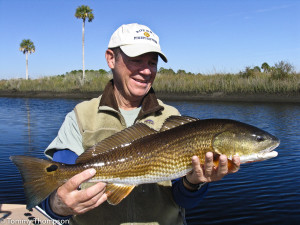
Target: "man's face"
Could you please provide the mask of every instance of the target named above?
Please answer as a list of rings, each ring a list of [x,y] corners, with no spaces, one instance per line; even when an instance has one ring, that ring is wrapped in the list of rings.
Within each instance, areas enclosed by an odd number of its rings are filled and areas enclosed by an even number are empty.
[[[129,57],[122,52],[120,54],[115,60],[115,64],[113,69],[114,77],[114,83],[118,90],[127,100],[132,101],[138,101],[142,99],[146,95],[150,89],[155,78],[157,72],[158,54],[156,53],[146,53],[142,55],[135,57]]]

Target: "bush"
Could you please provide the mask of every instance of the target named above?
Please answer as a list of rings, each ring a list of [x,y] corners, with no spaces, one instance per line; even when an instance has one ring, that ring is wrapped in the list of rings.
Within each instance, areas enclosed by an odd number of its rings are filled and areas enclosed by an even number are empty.
[[[255,68],[247,67],[244,69],[246,70],[239,73],[242,77],[248,78],[249,77],[259,76],[261,73],[260,68],[257,66],[253,67]]]
[[[286,78],[290,75],[294,73],[294,66],[289,63],[284,61],[281,61],[277,63],[276,62],[274,68],[272,69],[271,74],[272,78],[278,79],[282,79]]]
[[[166,69],[162,67],[161,67],[158,72],[158,73],[162,74],[166,74],[171,75],[169,74],[174,75],[175,75],[175,74],[174,70],[170,68],[171,69]]]

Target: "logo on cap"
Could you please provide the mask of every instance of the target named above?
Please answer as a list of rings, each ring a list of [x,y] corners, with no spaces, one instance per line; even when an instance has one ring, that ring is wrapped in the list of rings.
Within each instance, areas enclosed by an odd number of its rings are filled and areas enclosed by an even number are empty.
[[[151,35],[147,32],[144,32],[144,34],[147,38],[148,37]]]

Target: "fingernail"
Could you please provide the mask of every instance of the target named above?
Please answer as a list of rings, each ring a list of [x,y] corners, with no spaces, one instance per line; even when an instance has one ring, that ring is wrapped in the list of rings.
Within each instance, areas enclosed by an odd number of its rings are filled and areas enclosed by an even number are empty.
[[[96,173],[96,170],[93,168],[89,170],[89,172],[93,177]]]

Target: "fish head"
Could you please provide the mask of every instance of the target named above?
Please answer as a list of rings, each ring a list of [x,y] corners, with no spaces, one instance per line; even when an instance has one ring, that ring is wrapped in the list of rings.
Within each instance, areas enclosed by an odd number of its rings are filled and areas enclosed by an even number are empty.
[[[275,151],[273,151],[280,143],[278,138],[265,131],[253,126],[236,121],[232,121],[228,120],[223,126],[223,129],[218,133],[217,133],[213,139],[212,146],[215,152],[219,154],[224,154],[230,159],[235,155],[240,157],[241,164],[251,162],[261,161],[275,157],[279,154]]]

